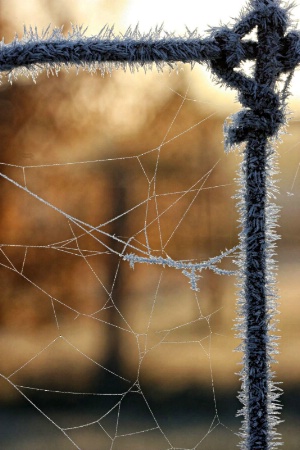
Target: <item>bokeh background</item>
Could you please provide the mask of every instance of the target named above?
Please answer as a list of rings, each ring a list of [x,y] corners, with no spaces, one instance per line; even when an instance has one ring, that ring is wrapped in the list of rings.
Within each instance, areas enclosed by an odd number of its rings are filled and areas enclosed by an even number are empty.
[[[188,280],[181,273],[165,268],[160,284],[161,268],[137,265],[133,271],[114,254],[104,254],[104,246],[87,235],[72,242],[72,234],[79,235],[79,229],[69,228],[68,220],[1,178],[1,234],[0,373],[7,377],[0,379],[0,419],[2,449],[74,448],[64,435],[25,399],[21,391],[60,427],[75,427],[93,421],[110,409],[113,397],[77,396],[46,391],[70,391],[107,394],[124,392],[128,388],[120,378],[111,376],[111,371],[132,382],[137,376],[144,395],[160,426],[160,432],[136,433],[151,427],[149,412],[133,392],[122,405],[119,436],[114,443],[113,449],[165,449],[167,440],[162,439],[162,429],[174,447],[193,448],[203,438],[197,449],[231,448],[238,443],[239,420],[235,415],[240,406],[235,396],[241,385],[236,374],[241,355],[233,351],[239,343],[232,328],[235,316],[236,290],[234,277],[220,277],[208,271],[203,272],[197,296],[189,289]],[[177,70],[125,72],[119,69],[105,75],[63,70],[56,76],[39,75],[35,84],[30,78],[20,77],[10,85],[4,78],[0,87],[0,113],[1,171],[67,213],[94,226],[102,225],[102,232],[145,246],[144,226],[147,206],[148,236],[151,248],[158,255],[164,241],[164,254],[176,259],[205,260],[238,243],[238,217],[235,206],[236,172],[241,159],[237,151],[224,155],[222,130],[224,119],[239,109],[234,93],[217,86],[203,69],[181,65]],[[299,339],[299,231],[300,164],[298,123],[300,85],[297,75],[293,83],[288,128],[278,145],[278,203],[281,209],[278,249],[278,285],[280,297],[280,352],[275,370],[284,390],[281,432],[287,449],[296,449],[298,441],[300,361],[298,357]],[[87,26],[87,35],[95,34],[106,24],[115,24],[115,31],[123,33],[132,25],[145,32],[163,23],[166,30],[184,34],[184,28],[205,30],[238,15],[239,3],[212,1],[203,9],[199,2],[187,1],[182,5],[170,1],[152,2],[127,0],[39,1],[1,0],[0,5],[0,29],[6,43],[23,34],[23,25],[37,26],[38,30],[63,26],[64,33],[70,32],[72,23]],[[97,428],[91,426],[69,432],[79,447],[86,450],[111,448],[111,441]],[[87,260],[75,255],[74,242],[95,255]],[[121,244],[107,236],[101,240],[117,252],[123,251]],[[159,201],[143,203],[153,188],[154,173]],[[110,415],[105,426],[111,435],[116,418]],[[147,335],[147,346],[154,348],[141,360],[141,353]],[[159,344],[163,330],[168,330],[164,344]],[[156,208],[164,212],[158,225]],[[120,313],[109,303],[109,292]],[[75,161],[97,161],[83,164],[68,164]],[[16,389],[8,382],[8,377],[15,385],[28,387]],[[59,299],[62,303],[55,302],[55,315],[51,298]],[[133,332],[129,333],[124,329],[125,320]],[[160,157],[157,172],[156,163],[160,146]],[[226,268],[235,268],[229,261]]]

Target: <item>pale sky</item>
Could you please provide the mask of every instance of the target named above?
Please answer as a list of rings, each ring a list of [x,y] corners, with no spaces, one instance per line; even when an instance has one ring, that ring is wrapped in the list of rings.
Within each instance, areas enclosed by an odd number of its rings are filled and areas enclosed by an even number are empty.
[[[63,17],[68,18],[72,21],[75,15],[80,22],[89,27],[92,34],[108,22],[110,26],[115,23],[116,31],[138,24],[141,30],[146,31],[163,23],[166,30],[181,33],[185,31],[185,25],[190,29],[198,28],[201,32],[206,30],[209,25],[218,26],[220,22],[227,23],[239,14],[242,4],[241,0],[230,0],[226,3],[222,0],[186,0],[182,1],[176,0],[72,0],[30,0],[25,2],[21,0],[1,0],[1,9],[5,15],[9,13],[13,15],[16,26],[29,20],[31,25],[35,25],[37,21],[45,26],[48,24],[49,11],[59,11]]]
[[[134,23],[139,23],[139,27],[145,32],[157,24],[164,23],[164,28],[171,31],[184,32],[186,25],[190,29],[198,28],[201,33],[206,30],[210,26],[218,26],[220,22],[227,23],[239,13],[242,2],[237,0],[230,0],[227,2],[220,0],[186,0],[182,1],[162,0],[153,0],[149,1],[143,0],[129,0],[124,16],[125,21],[128,25]]]

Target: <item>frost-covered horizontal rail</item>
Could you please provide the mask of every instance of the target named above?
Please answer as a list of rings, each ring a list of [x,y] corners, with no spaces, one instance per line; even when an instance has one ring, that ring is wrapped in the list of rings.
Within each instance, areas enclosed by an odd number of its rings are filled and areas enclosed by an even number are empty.
[[[258,45],[256,41],[241,39],[241,30],[237,29],[230,30],[225,27],[218,29],[213,29],[210,37],[202,38],[192,33],[184,37],[176,37],[167,33],[162,37],[162,29],[142,36],[138,31],[132,32],[130,36],[114,36],[111,29],[107,28],[97,36],[85,37],[80,29],[74,29],[73,33],[66,37],[57,29],[39,36],[36,30],[25,31],[24,37],[20,40],[16,37],[14,41],[8,44],[0,41],[0,72],[9,72],[24,67],[39,66],[39,68],[45,65],[49,68],[63,64],[67,66],[100,65],[107,63],[114,63],[126,65],[169,64],[180,62],[185,63],[212,63],[225,68],[226,64],[238,66],[241,61],[257,59]],[[300,33],[293,31],[288,34],[282,39],[280,54],[276,56],[281,67],[281,72],[288,72],[300,63]]]
[[[123,38],[103,39],[96,37],[74,39],[66,38],[55,33],[53,38],[45,39],[30,39],[26,42],[16,39],[10,44],[0,43],[0,71],[9,71],[18,67],[27,67],[34,64],[44,64],[51,63],[71,65],[79,65],[83,63],[100,63],[111,62],[148,64],[146,63],[203,62],[216,61],[225,56],[229,60],[228,47],[224,48],[225,43],[223,37],[217,33],[215,37],[203,38],[182,38],[178,37],[153,39],[148,36],[137,39]],[[282,63],[286,70],[290,70],[288,62],[292,43],[293,53],[293,65],[300,62],[300,38],[298,33],[290,33],[283,42]],[[231,56],[235,58],[239,56],[240,60],[254,60],[257,55],[257,43],[249,40],[240,41],[238,49],[231,43]]]
[[[17,41],[10,44],[1,44],[0,49],[0,71],[8,71],[17,67],[28,66],[34,64],[53,63],[71,65],[79,65],[83,63],[100,63],[111,62],[148,64],[146,63],[203,62],[219,59],[222,55],[223,50],[215,39],[204,39],[164,38],[157,40],[111,39],[86,38],[72,41],[67,39],[55,41],[50,39],[46,41],[22,43]],[[257,52],[257,44],[248,40],[242,43],[243,54],[246,59],[255,59]]]

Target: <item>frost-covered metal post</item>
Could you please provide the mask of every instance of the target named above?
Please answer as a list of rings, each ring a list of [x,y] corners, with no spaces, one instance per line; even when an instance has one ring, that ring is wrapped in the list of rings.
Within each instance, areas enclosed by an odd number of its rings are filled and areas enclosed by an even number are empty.
[[[248,11],[232,29],[226,28],[213,30],[215,38],[223,47],[223,54],[219,59],[211,61],[212,71],[228,86],[237,89],[240,102],[245,108],[232,117],[230,123],[225,125],[225,145],[228,151],[233,146],[246,142],[239,180],[241,188],[238,196],[241,226],[240,241],[241,253],[239,261],[240,271],[240,292],[237,323],[238,337],[242,338],[243,366],[241,373],[242,389],[238,397],[243,405],[240,415],[244,416],[241,434],[243,440],[240,447],[244,450],[268,450],[279,445],[279,435],[275,428],[279,421],[278,415],[281,408],[278,402],[280,391],[273,379],[274,375],[271,370],[273,355],[277,353],[276,344],[277,336],[271,335],[276,329],[275,316],[277,309],[277,300],[274,273],[274,242],[277,238],[275,231],[277,224],[278,208],[271,201],[276,192],[272,177],[276,171],[275,152],[272,144],[285,120],[284,112],[288,86],[291,76],[290,70],[294,67],[286,65],[285,56],[289,56],[290,60],[296,59],[290,52],[287,43],[291,43],[296,35],[292,33],[286,35],[288,20],[288,10],[280,7],[279,0],[252,0]],[[252,77],[237,69],[244,58],[242,40],[255,28],[257,33],[257,41],[252,43],[256,50],[255,67]],[[281,73],[289,73],[281,92],[278,83]],[[230,51],[235,46],[236,52],[234,58]]]
[[[253,125],[244,154],[243,175],[245,182],[243,205],[241,209],[244,228],[241,235],[244,252],[244,265],[242,269],[244,281],[243,316],[245,313],[244,344],[245,348],[244,357],[244,367],[242,375],[244,390],[241,397],[247,411],[244,415],[244,427],[247,449],[252,450],[271,448],[272,439],[271,435],[273,426],[276,421],[274,413],[276,393],[271,393],[274,389],[270,367],[271,353],[274,353],[273,346],[273,340],[270,334],[270,322],[275,311],[273,285],[270,276],[272,272],[272,257],[271,248],[275,235],[272,228],[276,220],[276,209],[270,205],[267,197],[270,186],[268,176],[272,176],[272,149],[268,141],[266,130],[262,129],[260,125],[264,120],[275,126],[280,118],[279,101],[274,92],[274,87],[278,74],[276,59],[281,37],[283,37],[283,22],[277,11],[271,11],[267,17],[261,19],[257,26],[258,53],[256,62],[255,79],[264,91],[259,96],[254,92],[250,92],[245,95],[252,96]],[[260,4],[270,6],[270,2],[265,0]]]
[[[242,184],[240,208],[243,229],[240,235],[242,250],[241,262],[242,294],[239,301],[241,322],[237,327],[243,340],[243,368],[241,373],[243,386],[240,399],[244,406],[241,412],[244,417],[242,431],[243,439],[242,448],[249,450],[265,450],[273,448],[278,444],[279,436],[275,428],[279,421],[277,415],[280,408],[278,401],[280,391],[274,382],[271,370],[272,355],[276,352],[276,338],[271,332],[277,328],[273,317],[277,310],[276,299],[276,289],[274,285],[274,276],[273,246],[277,237],[275,232],[278,210],[270,200],[274,191],[272,179],[274,172],[274,152],[270,140],[277,132],[284,119],[283,110],[285,101],[274,88],[282,68],[279,59],[287,23],[286,11],[279,8],[277,2],[266,0],[254,2],[259,19],[257,23],[257,56],[255,70],[255,84],[247,86],[240,94],[241,102],[249,109],[245,111],[246,121],[238,123],[240,127],[246,128],[247,138],[240,180]]]

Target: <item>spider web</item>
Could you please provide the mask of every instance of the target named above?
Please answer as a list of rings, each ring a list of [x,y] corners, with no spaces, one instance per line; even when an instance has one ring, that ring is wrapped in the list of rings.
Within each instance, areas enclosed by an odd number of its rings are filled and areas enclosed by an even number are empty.
[[[47,436],[47,441],[37,446],[86,449],[197,449],[223,446],[223,435],[231,444],[238,442],[234,426],[224,417],[217,396],[214,354],[221,355],[233,342],[225,337],[232,334],[230,327],[221,331],[219,321],[228,284],[218,284],[221,275],[234,275],[229,280],[233,284],[236,267],[234,261],[237,254],[233,193],[236,188],[225,162],[237,155],[224,156],[220,135],[214,129],[217,112],[192,114],[192,106],[202,103],[188,88],[175,89],[169,80],[165,89],[170,97],[161,110],[148,113],[139,139],[120,136],[115,128],[114,143],[101,141],[90,152],[85,148],[75,151],[79,158],[74,158],[71,147],[60,156],[57,149],[49,153],[38,152],[37,164],[20,163],[21,158],[16,151],[15,162],[1,162],[2,201],[3,206],[1,257],[1,278],[3,286],[1,348],[1,384],[11,397],[21,401],[37,414],[36,436]],[[37,441],[23,441],[19,431],[20,448],[33,448]],[[216,375],[219,380],[227,369],[224,365]],[[121,148],[122,139],[128,143]]]

